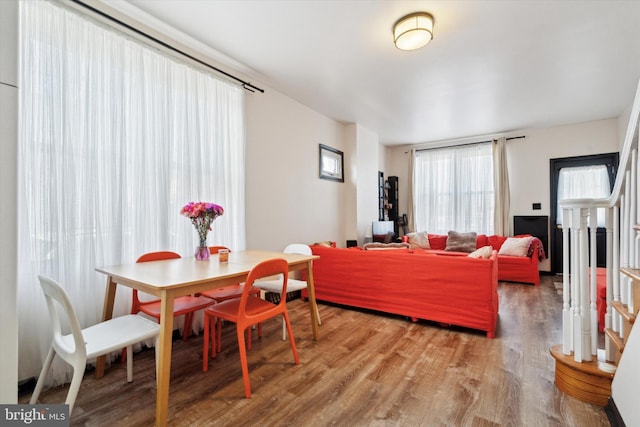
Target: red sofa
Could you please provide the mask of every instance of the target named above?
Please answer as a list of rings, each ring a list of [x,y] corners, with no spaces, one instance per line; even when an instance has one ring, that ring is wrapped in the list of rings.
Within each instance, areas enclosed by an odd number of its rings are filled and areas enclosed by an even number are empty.
[[[498,280],[501,281],[528,283],[538,286],[540,282],[540,279],[538,267],[539,261],[545,257],[540,240],[534,237],[528,250],[529,255],[525,257],[504,255],[497,255],[498,265]],[[457,254],[465,257],[466,253],[445,252],[447,239],[447,235],[428,234],[429,244],[432,249],[425,249],[424,251],[435,253]],[[476,247],[490,246],[498,252],[508,237],[493,235],[489,236],[482,234],[477,236]]]
[[[485,331],[488,337],[494,338],[498,311],[498,296],[497,292],[498,272],[497,255],[494,250],[490,258],[484,259],[456,256],[445,256],[428,252],[403,249],[397,250],[362,250],[358,248],[335,248],[312,245],[312,252],[320,258],[314,262],[313,269],[316,299],[344,305],[374,310],[421,319],[456,325]],[[302,297],[307,297],[305,289]]]

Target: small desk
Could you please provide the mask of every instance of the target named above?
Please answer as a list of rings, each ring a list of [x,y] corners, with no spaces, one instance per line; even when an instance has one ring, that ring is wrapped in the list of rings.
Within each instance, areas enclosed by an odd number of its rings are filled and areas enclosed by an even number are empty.
[[[95,270],[108,275],[103,312],[103,321],[112,318],[117,283],[157,296],[161,299],[162,314],[160,320],[161,329],[160,336],[160,346],[157,363],[158,369],[156,411],[156,425],[161,426],[167,425],[173,325],[173,307],[175,298],[246,281],[249,271],[260,262],[273,258],[284,258],[289,263],[289,271],[306,270],[309,296],[309,306],[313,336],[318,341],[319,335],[312,267],[312,260],[320,258],[315,255],[286,254],[279,252],[252,250],[230,252],[228,263],[219,263],[216,255],[212,255],[209,261],[199,261],[192,258],[184,258],[100,267]],[[102,377],[104,370],[104,356],[96,362],[96,375]]]

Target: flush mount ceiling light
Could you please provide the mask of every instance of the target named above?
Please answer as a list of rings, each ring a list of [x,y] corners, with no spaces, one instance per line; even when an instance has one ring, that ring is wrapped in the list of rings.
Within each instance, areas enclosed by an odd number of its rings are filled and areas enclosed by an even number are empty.
[[[431,14],[424,12],[416,12],[403,17],[396,22],[393,29],[394,39],[394,43],[398,49],[409,51],[418,49],[429,43],[433,37],[433,28],[434,20]]]

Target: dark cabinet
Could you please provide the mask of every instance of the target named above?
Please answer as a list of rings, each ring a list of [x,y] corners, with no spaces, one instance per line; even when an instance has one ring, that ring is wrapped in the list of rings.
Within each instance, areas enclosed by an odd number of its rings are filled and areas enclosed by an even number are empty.
[[[394,222],[394,231],[397,235],[399,234],[398,193],[398,176],[390,176],[387,181],[388,185],[387,204],[387,210],[388,220]]]
[[[385,186],[384,173],[380,171],[378,173],[378,195],[379,199],[378,216],[379,221],[385,221]]]

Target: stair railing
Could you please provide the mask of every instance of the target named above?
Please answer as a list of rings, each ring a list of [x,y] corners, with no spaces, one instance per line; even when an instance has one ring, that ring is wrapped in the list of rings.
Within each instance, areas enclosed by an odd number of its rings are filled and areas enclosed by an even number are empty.
[[[562,345],[564,355],[573,355],[574,360],[579,362],[597,359],[598,344],[597,310],[597,280],[596,221],[598,208],[605,208],[606,250],[606,292],[607,307],[604,326],[622,335],[622,318],[611,306],[616,301],[631,305],[630,311],[634,310],[631,279],[619,272],[622,267],[637,268],[640,264],[640,234],[633,227],[639,223],[637,210],[638,196],[637,182],[638,178],[638,140],[640,105],[640,82],[634,100],[624,142],[618,170],[611,195],[605,199],[573,199],[560,201],[563,221],[563,273]],[[604,354],[607,361],[616,361],[616,350],[606,335]]]

